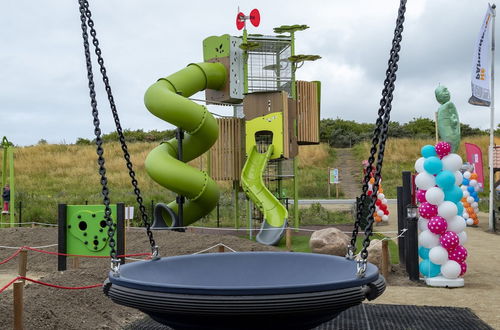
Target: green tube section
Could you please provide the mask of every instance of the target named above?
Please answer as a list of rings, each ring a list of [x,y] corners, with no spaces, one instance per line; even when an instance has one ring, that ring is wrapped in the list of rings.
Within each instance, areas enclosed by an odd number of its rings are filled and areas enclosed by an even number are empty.
[[[187,200],[183,210],[183,225],[187,226],[195,222],[210,212],[217,204],[219,197],[219,189],[214,180],[205,172],[185,164],[206,152],[216,141],[218,137],[218,126],[216,120],[205,107],[186,98],[205,89],[213,89],[217,90],[224,86],[226,77],[226,69],[221,63],[199,63],[190,64],[185,68],[165,78],[160,79],[147,90],[144,98],[147,109],[154,115],[161,119],[181,128],[185,131],[183,142],[183,161],[177,159],[178,141],[174,138],[161,144],[150,152],[145,161],[146,171],[153,180],[162,186],[180,195],[185,196]],[[169,226],[173,225],[173,219],[164,211],[163,217]],[[178,207],[175,200],[167,205],[178,215]]]

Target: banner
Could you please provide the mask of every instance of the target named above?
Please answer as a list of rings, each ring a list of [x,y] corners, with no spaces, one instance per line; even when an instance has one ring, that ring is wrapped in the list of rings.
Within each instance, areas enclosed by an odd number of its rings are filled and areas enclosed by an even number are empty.
[[[474,165],[474,171],[478,176],[477,180],[481,189],[481,192],[484,188],[484,180],[483,167],[482,154],[481,150],[477,145],[468,143],[465,143],[466,155],[467,160],[470,164]]]
[[[472,95],[468,101],[470,104],[482,106],[490,106],[491,100],[490,86],[491,80],[491,47],[490,28],[493,15],[493,10],[489,4],[487,11],[479,33],[473,57],[473,62],[471,80]]]

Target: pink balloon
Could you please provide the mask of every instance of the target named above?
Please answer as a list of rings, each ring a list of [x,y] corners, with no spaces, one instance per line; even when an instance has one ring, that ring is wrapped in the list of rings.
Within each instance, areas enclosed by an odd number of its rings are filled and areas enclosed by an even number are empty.
[[[446,232],[448,226],[446,220],[440,216],[433,216],[428,222],[428,228],[431,232],[435,234],[440,235]]]
[[[442,158],[447,155],[451,152],[451,145],[447,142],[441,141],[443,142],[439,142],[435,145],[435,149],[437,154],[440,158]]]
[[[445,233],[440,236],[440,243],[446,250],[451,251],[455,249],[459,244],[459,238],[457,234],[451,231],[446,231]]]
[[[458,245],[454,250],[450,251],[449,252],[449,259],[452,260],[457,261],[455,262],[461,263],[465,261],[467,257],[468,253],[466,248],[461,245]]]
[[[464,261],[460,263],[459,263],[461,267],[461,272],[459,276],[461,276],[465,274],[467,270],[467,265],[465,261]]]
[[[417,193],[417,200],[421,203],[425,202],[427,201],[425,196],[426,190],[418,190]]]
[[[429,219],[438,214],[438,207],[427,202],[424,202],[420,204],[419,209],[420,216],[424,218]]]

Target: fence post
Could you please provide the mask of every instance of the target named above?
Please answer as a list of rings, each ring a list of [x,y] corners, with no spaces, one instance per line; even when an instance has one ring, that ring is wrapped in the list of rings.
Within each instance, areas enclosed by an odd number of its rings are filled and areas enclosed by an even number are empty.
[[[382,275],[386,278],[388,277],[389,273],[390,262],[389,257],[388,242],[385,238],[382,242],[382,252],[381,269]]]
[[[286,247],[288,251],[292,251],[292,240],[291,229],[292,228],[288,227],[286,229]]]
[[[18,275],[21,276],[25,277],[26,276],[27,268],[27,251],[23,249],[23,250],[20,251],[18,263]],[[19,280],[24,283],[26,281],[23,279]]]
[[[24,320],[23,313],[23,293],[24,283],[20,281],[16,281],[13,285],[13,308],[14,312],[13,329],[16,330],[24,330],[23,318]]]

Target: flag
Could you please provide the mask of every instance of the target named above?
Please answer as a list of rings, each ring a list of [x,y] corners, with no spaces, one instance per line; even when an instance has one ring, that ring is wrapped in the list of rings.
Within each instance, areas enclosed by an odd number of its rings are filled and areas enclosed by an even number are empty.
[[[469,143],[465,143],[466,154],[467,162],[474,166],[474,171],[478,176],[477,180],[482,191],[484,188],[484,180],[483,167],[482,154],[481,150],[477,145]]]
[[[491,24],[493,16],[493,10],[489,4],[487,11],[479,33],[473,57],[471,81],[472,95],[468,101],[470,104],[482,106],[490,106],[491,100],[490,86],[491,86],[491,38],[490,39]]]

